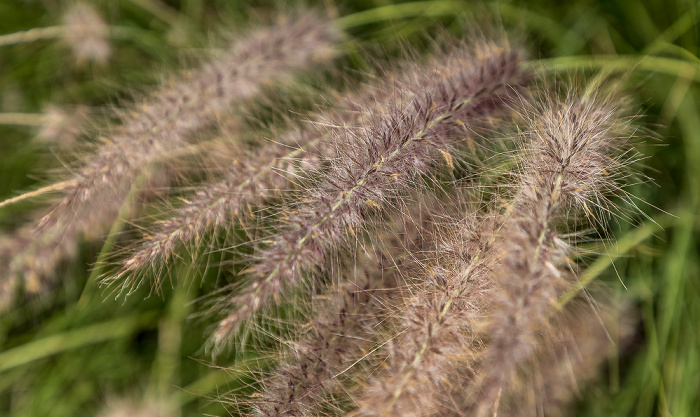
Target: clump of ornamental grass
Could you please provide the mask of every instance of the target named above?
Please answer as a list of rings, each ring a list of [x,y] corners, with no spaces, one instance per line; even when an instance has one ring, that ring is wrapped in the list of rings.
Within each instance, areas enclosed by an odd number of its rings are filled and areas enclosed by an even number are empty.
[[[195,133],[210,126],[221,114],[245,108],[246,102],[258,94],[263,86],[290,78],[294,72],[313,64],[327,63],[334,55],[334,48],[339,40],[339,32],[330,21],[314,13],[307,12],[281,18],[277,24],[239,34],[228,49],[196,69],[171,77],[161,88],[137,98],[134,103],[116,110],[118,123],[106,127],[90,153],[76,162],[65,179],[47,188],[62,194],[38,220],[35,227],[27,232],[30,237],[27,245],[8,245],[16,248],[3,258],[8,262],[2,268],[8,282],[19,283],[13,275],[23,276],[26,282],[23,288],[30,293],[37,293],[51,288],[61,261],[71,258],[77,240],[84,237],[95,239],[104,237],[119,214],[128,219],[135,210],[131,195],[138,195],[140,187],[146,189],[159,171],[153,167],[192,142]],[[37,256],[36,253],[49,253],[51,256]],[[14,292],[12,287],[5,292]]]
[[[545,77],[537,84],[522,50],[502,36],[451,39],[426,58],[412,54],[350,92],[325,91],[324,107],[296,122],[288,115],[272,129],[244,129],[253,101],[266,88],[292,84],[293,74],[312,72],[314,66],[330,64],[342,37],[337,22],[308,11],[280,18],[275,24],[241,33],[230,46],[197,68],[168,78],[162,86],[115,110],[114,122],[103,128],[88,154],[77,159],[66,175],[44,189],[61,194],[31,223],[0,239],[0,308],[9,308],[20,288],[30,294],[48,293],[58,276],[57,270],[74,256],[82,239],[102,240],[123,220],[134,226],[124,236],[141,235],[112,254],[101,282],[130,294],[146,282],[158,291],[177,260],[195,263],[222,232],[230,235],[224,250],[231,253],[230,281],[205,298],[214,305],[203,313],[220,320],[209,341],[215,352],[263,328],[270,334],[278,363],[259,377],[252,395],[231,394],[224,399],[237,413],[262,416],[352,415],[356,416],[533,415],[564,413],[570,400],[610,353],[609,338],[625,339],[627,326],[617,332],[603,307],[569,295],[581,290],[583,242],[605,233],[610,216],[619,212],[612,201],[626,198],[624,186],[632,180],[634,121],[613,83],[576,87]],[[157,221],[140,221],[138,216],[155,206],[149,191],[185,183],[187,188],[172,190]],[[99,41],[83,34],[84,46],[73,50],[85,58],[100,61]],[[99,32],[87,22],[90,13],[80,10],[69,23]],[[185,157],[199,161],[206,175],[191,174]],[[49,136],[68,135],[61,129]]]

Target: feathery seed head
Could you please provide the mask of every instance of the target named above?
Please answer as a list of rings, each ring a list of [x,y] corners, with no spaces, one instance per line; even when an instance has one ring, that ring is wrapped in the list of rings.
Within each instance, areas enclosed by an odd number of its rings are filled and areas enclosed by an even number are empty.
[[[63,17],[63,22],[69,29],[66,35],[65,40],[70,46],[76,59],[79,64],[86,62],[94,62],[98,64],[105,64],[111,56],[112,48],[107,38],[109,28],[96,9],[88,3],[80,2],[72,5],[65,13]]]
[[[520,368],[536,352],[538,335],[551,327],[551,319],[561,308],[557,298],[575,282],[571,273],[577,269],[568,257],[571,247],[557,235],[559,231],[576,224],[578,212],[586,212],[589,222],[596,222],[589,214],[588,205],[605,200],[607,191],[619,189],[614,179],[622,166],[623,159],[629,152],[629,121],[620,114],[610,95],[599,97],[572,92],[562,101],[548,89],[535,103],[529,119],[529,128],[517,138],[523,159],[515,189],[514,199],[499,237],[500,262],[493,276],[500,288],[492,306],[493,316],[483,330],[490,344],[483,357],[484,365],[479,374],[481,391],[476,407],[477,413],[482,415],[498,408],[501,395],[515,379]]]
[[[75,183],[66,189],[66,195],[43,221],[44,224],[70,222],[60,217],[74,218],[75,207],[84,205],[103,193],[116,195],[116,201],[124,199],[119,190],[127,187],[148,164],[158,158],[167,158],[168,153],[185,145],[193,132],[211,124],[219,113],[230,110],[232,105],[239,105],[259,92],[263,84],[289,77],[291,73],[310,64],[310,60],[320,51],[332,51],[337,38],[337,32],[331,23],[309,13],[280,25],[256,30],[247,36],[241,36],[227,53],[157,91],[136,106],[135,112],[119,112],[123,123],[113,130],[108,143],[96,151],[78,171]]]
[[[55,145],[64,149],[70,149],[74,146],[84,127],[85,122],[88,116],[88,109],[83,106],[78,106],[71,108],[66,108],[51,104],[47,106],[44,112],[45,119],[41,127],[37,133],[37,138],[41,141],[48,144]]]
[[[533,106],[526,137],[532,158],[523,168],[525,172],[549,173],[556,172],[559,178],[558,195],[553,196],[553,202],[564,204],[587,209],[589,204],[595,205],[605,200],[604,196],[616,191],[619,186],[616,182],[627,161],[631,158],[629,140],[633,134],[629,116],[623,114],[622,101],[615,97],[614,88],[606,93],[588,94],[571,92],[558,104],[553,92],[541,93],[550,97],[540,97]]]

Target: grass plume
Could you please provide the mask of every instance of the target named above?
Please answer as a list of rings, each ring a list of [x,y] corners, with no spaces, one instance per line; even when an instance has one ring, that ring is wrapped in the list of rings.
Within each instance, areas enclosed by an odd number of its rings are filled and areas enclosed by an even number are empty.
[[[536,335],[547,330],[551,316],[560,311],[558,297],[572,282],[571,272],[576,273],[576,267],[570,259],[575,242],[564,240],[562,231],[576,221],[579,212],[594,217],[588,205],[600,205],[608,191],[618,189],[617,177],[621,175],[626,156],[630,154],[629,141],[631,134],[629,125],[611,95],[598,96],[589,92],[571,92],[559,102],[554,93],[546,91],[534,106],[527,129],[518,137],[518,146],[524,155],[514,191],[515,199],[500,232],[499,243],[499,265],[494,271],[494,279],[500,289],[494,298],[492,317],[485,325],[483,334],[490,344],[482,358],[483,366],[478,373],[480,388],[476,409],[479,416],[498,411],[500,397],[524,360],[532,355],[537,346]]]

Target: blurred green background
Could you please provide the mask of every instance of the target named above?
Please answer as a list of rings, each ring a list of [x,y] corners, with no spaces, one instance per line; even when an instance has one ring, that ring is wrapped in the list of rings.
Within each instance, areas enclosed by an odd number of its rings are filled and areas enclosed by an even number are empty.
[[[419,50],[426,47],[426,34],[445,31],[460,36],[470,31],[469,14],[475,12],[505,26],[528,51],[535,68],[574,74],[581,80],[602,70],[624,74],[626,89],[642,110],[643,137],[641,170],[650,180],[629,189],[643,215],[613,225],[615,242],[609,248],[615,267],[595,269],[596,277],[635,302],[640,320],[633,344],[610,362],[598,380],[581,391],[575,411],[579,416],[700,416],[700,287],[698,231],[700,207],[700,16],[699,3],[688,1],[588,1],[468,2],[450,1],[416,2],[318,0],[305,2],[334,14],[349,35],[337,68],[363,71],[374,65],[367,55],[393,56],[407,43]],[[84,244],[78,261],[65,266],[65,278],[53,296],[32,300],[0,316],[0,416],[93,416],[120,397],[138,402],[160,402],[169,406],[167,416],[228,415],[217,397],[229,391],[247,390],[249,370],[265,366],[265,361],[243,348],[215,358],[202,349],[213,320],[190,315],[197,310],[192,301],[216,288],[220,271],[210,267],[153,296],[146,287],[126,298],[86,286],[101,246]],[[71,152],[58,144],[46,144],[36,138],[47,105],[86,106],[98,121],[105,121],[108,107],[159,82],[164,72],[183,67],[226,31],[281,8],[292,10],[294,3],[211,0],[116,0],[92,2],[110,25],[113,53],[106,65],[76,63],[64,41],[53,38],[9,44],[7,34],[58,25],[68,1],[38,1],[0,0],[0,201],[50,182],[50,172],[71,160]],[[0,232],[11,233],[42,198],[0,208]]]

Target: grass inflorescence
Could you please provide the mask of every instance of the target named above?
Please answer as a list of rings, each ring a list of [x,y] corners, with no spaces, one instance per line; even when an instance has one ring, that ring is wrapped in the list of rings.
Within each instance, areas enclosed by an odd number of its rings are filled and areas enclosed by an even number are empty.
[[[524,7],[498,2],[483,4],[478,13],[466,14],[462,2],[411,2],[373,6],[324,3],[310,9],[281,4],[253,7],[226,2],[123,0],[111,2],[9,2],[0,12],[24,16],[34,27],[9,24],[0,36],[0,56],[12,69],[0,82],[0,124],[7,126],[0,208],[0,412],[12,415],[323,415],[382,416],[657,414],[681,415],[697,406],[697,335],[687,323],[700,315],[693,306],[697,199],[695,96],[696,45],[686,33],[698,23],[693,8],[660,31],[648,4],[647,35],[641,47],[627,29],[613,32],[602,10],[557,5]],[[650,146],[668,127],[685,140],[685,151]],[[687,162],[679,172],[663,166],[683,156]],[[587,23],[569,28],[559,20],[575,17]],[[630,14],[622,3],[604,12]]]

